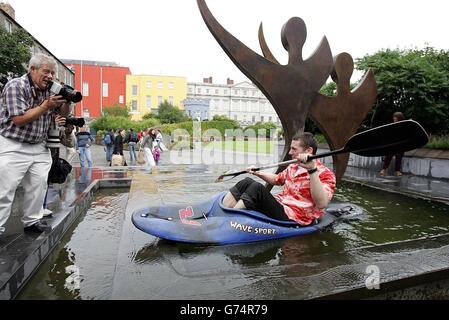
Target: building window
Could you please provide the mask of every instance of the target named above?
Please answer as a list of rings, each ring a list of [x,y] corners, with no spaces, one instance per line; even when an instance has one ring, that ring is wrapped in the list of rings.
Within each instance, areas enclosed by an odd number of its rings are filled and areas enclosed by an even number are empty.
[[[90,117],[90,113],[88,108],[86,106],[83,111],[83,116],[84,118],[88,118]]]
[[[173,82],[169,82],[168,87],[170,89],[174,89],[174,83]]]
[[[12,33],[12,23],[9,21],[5,19],[5,29],[8,31],[6,32]]]
[[[256,121],[256,116],[252,116],[252,123],[255,123]]]
[[[88,95],[89,97],[89,84],[86,82],[84,82],[83,85],[83,96],[87,97]]]
[[[239,95],[239,90],[234,90],[234,95]]]
[[[198,94],[201,94],[202,92],[201,88],[198,88]]]
[[[226,90],[224,90],[224,95],[227,95],[228,93],[228,91]]]
[[[159,81],[158,84],[158,89],[163,89],[163,82]]]
[[[263,124],[264,120],[264,116],[261,116],[261,121]]]
[[[149,108],[153,107],[152,106],[152,96],[146,96],[146,106]]]
[[[121,95],[119,97],[119,103],[122,104],[124,103],[124,97],[125,96]]]
[[[158,106],[160,106],[163,102],[163,97],[162,96],[158,96]]]
[[[132,100],[132,110],[133,112],[137,112],[138,110],[138,105],[137,100]]]
[[[216,96],[217,95],[219,94],[219,90],[217,88],[215,91]]]
[[[109,96],[108,93],[108,83],[103,83],[103,86],[102,91],[103,97],[107,97]]]
[[[138,94],[138,87],[137,85],[133,85],[132,88],[132,94],[133,96],[137,96]]]
[[[152,87],[152,82],[151,81],[147,81],[146,84],[146,88],[151,89]]]
[[[244,97],[245,96],[247,96],[247,91],[245,89],[243,92]]]
[[[234,120],[237,121],[238,119],[237,115],[234,115]]]
[[[193,93],[193,89],[191,88],[189,88],[189,93]]]
[[[210,92],[210,90],[208,89],[206,89],[206,94],[209,94]]]
[[[169,103],[172,105],[174,105],[174,97],[173,96],[169,96]]]
[[[270,115],[269,120],[269,122],[272,122],[272,117]]]

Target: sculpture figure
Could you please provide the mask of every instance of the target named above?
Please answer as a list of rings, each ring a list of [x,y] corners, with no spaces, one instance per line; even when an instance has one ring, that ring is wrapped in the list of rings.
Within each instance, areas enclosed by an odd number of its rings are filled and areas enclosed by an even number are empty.
[[[281,158],[285,160],[289,158],[288,153],[292,139],[295,135],[304,131],[305,123],[308,116],[313,120],[324,135],[332,150],[342,147],[351,136],[355,134],[375,102],[377,94],[376,82],[372,70],[368,71],[358,86],[354,90],[350,91],[350,79],[353,73],[354,65],[352,57],[346,53],[342,53],[335,58],[335,63],[326,37],[324,37],[316,50],[309,59],[303,61],[302,52],[307,36],[307,31],[304,21],[297,17],[289,19],[282,29],[281,35],[283,47],[288,51],[289,58],[287,66],[280,64],[269,49],[265,39],[262,23],[259,28],[259,41],[264,57],[258,54],[249,48],[222,27],[212,14],[204,0],[196,0],[203,18],[209,30],[226,53],[235,64],[264,94],[271,103],[277,113],[285,131],[285,147]],[[339,182],[342,177],[348,164],[349,154],[334,156],[334,170]],[[319,91],[328,79],[330,74],[337,85],[337,97],[328,97],[320,94]]]
[[[354,135],[374,105],[377,97],[377,87],[375,78],[372,69],[368,70],[356,88],[351,91],[350,86],[350,81],[354,68],[354,63],[352,57],[347,53],[341,53],[335,57],[335,66],[331,75],[333,80],[337,85],[337,95],[334,97],[329,97],[319,94],[314,98],[310,111],[310,116],[325,137],[331,150],[335,150],[344,146],[350,137]],[[346,170],[349,158],[349,153],[338,155],[333,157],[334,163],[334,171],[336,174],[337,182],[340,182]]]
[[[282,158],[287,159],[290,144],[293,136],[304,131],[305,124],[309,111],[310,106],[317,93],[328,78],[333,68],[333,58],[326,36],[321,42],[318,48],[309,59],[303,61],[302,52],[307,36],[306,27],[302,19],[295,17],[287,21],[282,30],[282,42],[289,55],[288,65],[281,65],[262,56],[250,49],[221,26],[212,14],[206,4],[205,0],[197,0],[201,14],[208,28],[225,52],[236,65],[264,94],[271,103],[279,116],[281,122],[285,131],[285,147]]]

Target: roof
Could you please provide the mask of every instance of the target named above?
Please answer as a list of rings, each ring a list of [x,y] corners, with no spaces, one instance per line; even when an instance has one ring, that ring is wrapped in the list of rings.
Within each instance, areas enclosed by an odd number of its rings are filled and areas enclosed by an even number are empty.
[[[118,64],[114,62],[97,61],[91,60],[68,59],[67,59],[61,59],[62,62],[66,64],[73,65],[79,65],[83,64],[84,65],[100,66],[107,67],[123,67]],[[128,67],[124,67],[122,68],[126,68]]]

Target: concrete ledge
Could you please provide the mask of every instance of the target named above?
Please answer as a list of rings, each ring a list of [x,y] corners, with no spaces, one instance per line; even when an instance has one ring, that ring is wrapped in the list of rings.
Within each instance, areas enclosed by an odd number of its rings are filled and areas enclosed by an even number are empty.
[[[445,179],[449,179],[449,151],[426,149],[419,149],[406,153],[402,162],[402,172],[408,174],[430,178]],[[383,157],[362,157],[354,154],[350,154],[348,165],[354,167],[367,169],[379,172],[382,167],[383,161]],[[395,159],[393,157],[388,173],[392,175],[394,171],[394,163]],[[333,160],[331,156],[321,161],[326,164],[332,164]],[[330,151],[328,149],[320,147],[319,153]]]
[[[396,253],[393,247],[398,244],[389,244],[376,247],[368,250],[378,253],[360,269],[359,266],[351,266],[342,273],[340,272],[337,278],[349,273],[363,272],[369,266],[374,266],[380,269],[380,281],[378,289],[368,289],[365,283],[361,283],[355,280],[356,285],[352,288],[346,290],[338,289],[330,290],[335,292],[322,295],[313,299],[327,300],[360,299],[392,299],[405,300],[428,299],[449,299],[449,267],[447,264],[449,257],[449,245],[445,245],[441,247],[434,247],[433,240],[442,244],[449,244],[449,237],[446,235],[425,239],[399,243],[410,246],[407,249]],[[377,252],[380,250],[391,253],[390,250],[394,252],[394,256],[387,261],[382,258],[382,254]],[[333,280],[338,283],[338,279]]]
[[[83,213],[87,211],[98,189],[103,188],[129,188],[131,184],[131,179],[120,178],[106,180],[100,179],[94,180],[88,185],[86,189],[79,194],[74,202],[70,207],[62,208],[58,211],[54,211],[53,217],[45,220],[53,227],[50,232],[35,235],[24,233],[12,235],[8,236],[4,243],[0,243],[0,300],[14,299],[15,297],[25,285],[56,246],[76,219]]]

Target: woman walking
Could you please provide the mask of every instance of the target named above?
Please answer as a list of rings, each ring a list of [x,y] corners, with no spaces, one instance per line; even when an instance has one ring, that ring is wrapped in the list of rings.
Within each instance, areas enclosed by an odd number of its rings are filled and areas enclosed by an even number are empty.
[[[152,171],[152,167],[156,166],[153,155],[152,151],[154,139],[152,134],[152,130],[149,129],[149,130],[144,133],[143,140],[142,139],[141,147],[144,151],[146,160],[147,172],[151,173]]]

